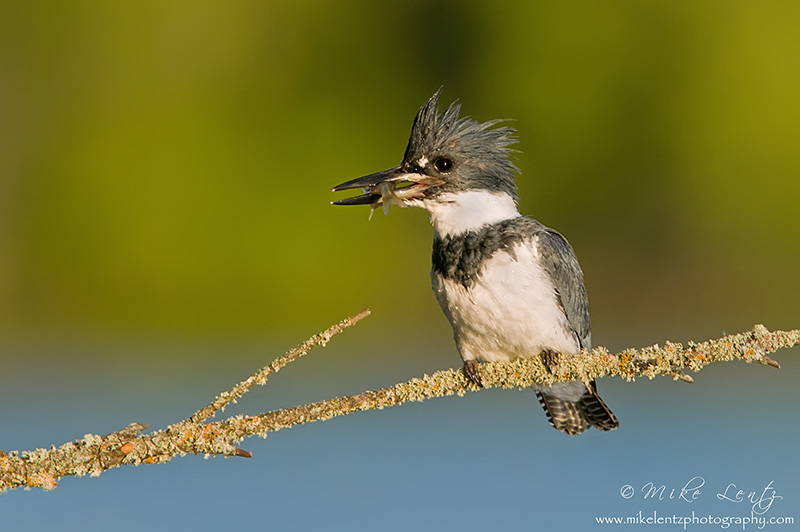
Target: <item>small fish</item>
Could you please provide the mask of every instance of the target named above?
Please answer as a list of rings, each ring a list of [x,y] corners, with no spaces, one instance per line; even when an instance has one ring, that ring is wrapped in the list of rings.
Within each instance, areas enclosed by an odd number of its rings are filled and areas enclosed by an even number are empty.
[[[383,182],[379,184],[371,186],[367,189],[363,189],[365,193],[375,194],[379,194],[380,198],[370,204],[371,209],[370,211],[369,218],[371,221],[372,215],[377,208],[382,205],[384,214],[387,215],[392,205],[397,205],[402,208],[406,207],[405,202],[395,193],[395,183]]]

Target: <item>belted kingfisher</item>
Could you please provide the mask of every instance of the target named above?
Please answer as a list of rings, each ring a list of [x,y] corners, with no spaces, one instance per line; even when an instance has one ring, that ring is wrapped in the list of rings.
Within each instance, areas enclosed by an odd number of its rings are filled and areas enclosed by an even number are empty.
[[[333,191],[363,187],[366,194],[333,202],[338,205],[383,205],[385,210],[392,204],[420,207],[428,211],[434,230],[431,279],[434,293],[453,330],[457,348],[463,360],[466,375],[480,385],[479,361],[507,361],[515,358],[541,356],[546,365],[551,364],[556,353],[577,354],[582,348],[591,349],[591,331],[588,301],[581,268],[569,243],[560,233],[520,214],[517,207],[516,166],[509,160],[516,131],[509,127],[497,127],[501,120],[479,123],[467,117],[459,118],[460,106],[456,101],[443,113],[438,112],[440,89],[417,112],[402,163],[396,167],[340,184]],[[552,427],[571,435],[580,434],[592,426],[604,431],[618,427],[618,420],[597,394],[595,382],[575,382],[533,387]]]

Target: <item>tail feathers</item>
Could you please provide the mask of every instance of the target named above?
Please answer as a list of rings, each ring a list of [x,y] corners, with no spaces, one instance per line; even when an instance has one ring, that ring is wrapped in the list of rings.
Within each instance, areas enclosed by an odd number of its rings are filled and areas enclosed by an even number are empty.
[[[548,393],[540,391],[535,392],[544,410],[548,420],[553,427],[570,435],[577,435],[587,430],[591,426],[603,431],[607,431],[617,428],[619,424],[618,420],[596,392],[596,387],[593,381],[586,389],[585,393],[576,401],[569,401]]]
[[[589,423],[596,428],[602,431],[608,431],[617,428],[619,425],[617,418],[597,393],[594,381],[592,381],[586,393],[580,398],[580,408],[584,416]]]
[[[580,402],[572,402],[557,398],[553,395],[548,394],[537,391],[536,393],[540,403],[544,410],[548,420],[553,427],[570,435],[577,435],[587,430],[590,426],[587,420],[583,415],[580,408]]]

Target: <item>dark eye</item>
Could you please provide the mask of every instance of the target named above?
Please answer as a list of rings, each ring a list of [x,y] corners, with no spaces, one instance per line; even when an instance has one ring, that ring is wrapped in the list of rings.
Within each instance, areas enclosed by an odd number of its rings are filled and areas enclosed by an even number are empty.
[[[445,157],[441,157],[434,161],[434,166],[438,172],[447,172],[452,169],[453,165],[453,161],[450,159]]]

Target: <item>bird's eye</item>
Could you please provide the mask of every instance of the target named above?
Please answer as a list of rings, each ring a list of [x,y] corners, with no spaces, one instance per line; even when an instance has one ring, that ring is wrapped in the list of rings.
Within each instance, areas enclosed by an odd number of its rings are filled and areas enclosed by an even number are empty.
[[[453,168],[453,162],[450,158],[442,157],[435,160],[434,162],[434,166],[438,172],[447,172]]]

